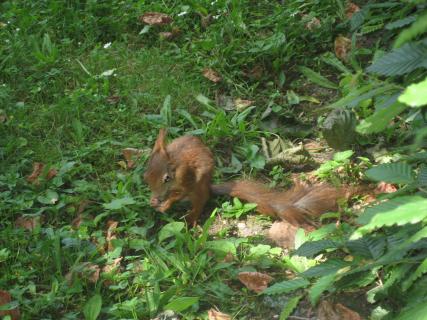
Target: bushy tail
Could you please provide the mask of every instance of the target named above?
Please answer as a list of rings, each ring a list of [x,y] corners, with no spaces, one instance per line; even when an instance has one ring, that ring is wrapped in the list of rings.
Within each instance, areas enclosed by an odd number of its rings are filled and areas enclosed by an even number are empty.
[[[245,201],[257,204],[257,211],[266,215],[278,217],[296,225],[305,225],[310,223],[309,217],[315,217],[329,211],[334,211],[338,210],[337,199],[350,196],[347,189],[339,189],[326,185],[309,186],[302,184],[297,184],[292,188],[286,191],[278,191],[267,188],[261,183],[247,180],[237,180],[230,182],[211,186],[212,193],[218,195],[229,195]]]

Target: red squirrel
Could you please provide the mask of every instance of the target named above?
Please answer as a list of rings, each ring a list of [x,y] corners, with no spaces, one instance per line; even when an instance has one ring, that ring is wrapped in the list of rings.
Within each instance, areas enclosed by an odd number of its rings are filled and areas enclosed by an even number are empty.
[[[187,199],[191,202],[192,208],[186,219],[189,224],[195,225],[211,193],[217,195],[228,195],[239,198],[245,201],[257,204],[257,211],[262,214],[276,217],[298,226],[308,225],[312,224],[309,218],[317,217],[323,213],[337,210],[337,200],[346,196],[346,190],[336,188],[326,185],[308,186],[301,184],[297,184],[288,191],[280,191],[266,188],[262,183],[246,180],[238,180],[217,185],[212,185],[211,180],[214,167],[214,161],[212,153],[199,138],[187,135],[178,138],[166,145],[166,129],[161,129],[150,156],[144,177],[152,192],[150,204],[162,213],[168,210],[174,202]]]
[[[256,210],[260,213],[266,215],[279,218],[297,226],[312,226],[311,219],[329,211],[336,211],[338,208],[337,200],[341,198],[345,198],[349,196],[349,191],[322,184],[311,186],[299,183],[295,184],[291,189],[284,191],[270,189],[261,183],[248,180],[239,180],[211,186],[212,193],[218,195],[229,195],[251,203],[257,203]]]
[[[175,201],[188,200],[192,203],[192,208],[186,219],[190,225],[195,225],[206,203],[210,196],[210,190],[212,174],[214,169],[214,161],[212,153],[203,143],[200,139],[194,136],[186,135],[178,138],[166,145],[166,130],[161,128],[151,153],[144,175],[144,180],[149,186],[152,192],[150,204],[160,212],[164,212],[170,208]]]

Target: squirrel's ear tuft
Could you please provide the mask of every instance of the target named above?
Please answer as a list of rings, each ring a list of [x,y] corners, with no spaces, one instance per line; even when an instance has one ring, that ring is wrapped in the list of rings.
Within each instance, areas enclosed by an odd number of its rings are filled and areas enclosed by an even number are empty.
[[[167,132],[165,128],[160,129],[160,130],[153,148],[152,153],[159,152],[165,153],[166,155],[166,136]]]

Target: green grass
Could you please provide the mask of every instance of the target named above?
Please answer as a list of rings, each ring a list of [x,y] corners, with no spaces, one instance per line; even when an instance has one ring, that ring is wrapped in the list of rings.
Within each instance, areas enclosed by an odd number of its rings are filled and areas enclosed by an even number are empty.
[[[0,240],[0,289],[10,292],[24,319],[95,319],[99,312],[99,319],[150,319],[167,309],[174,309],[185,319],[208,319],[207,310],[216,307],[238,319],[267,319],[279,314],[287,303],[298,300],[284,282],[278,295],[256,294],[238,281],[240,271],[267,272],[277,282],[290,280],[289,273],[300,277],[315,264],[320,264],[308,278],[314,285],[297,292],[306,294],[295,315],[303,314],[308,304],[307,293],[313,303],[323,293],[325,281],[331,281],[330,292],[379,289],[379,304],[395,315],[411,302],[402,298],[391,308],[386,297],[396,295],[426,299],[421,285],[427,280],[419,268],[420,285],[409,286],[409,295],[401,294],[399,281],[380,288],[373,285],[414,269],[425,256],[421,241],[405,248],[407,262],[400,260],[373,267],[368,264],[381,258],[381,240],[394,243],[390,233],[408,237],[421,229],[422,223],[405,225],[397,231],[386,220],[374,236],[352,245],[346,242],[357,227],[351,208],[344,207],[340,214],[330,213],[331,223],[306,237],[300,231],[295,242],[300,244],[313,239],[301,248],[317,254],[326,248],[333,252],[323,257],[334,258],[350,255],[354,257],[350,273],[333,279],[319,259],[299,257],[274,246],[261,236],[239,237],[236,233],[236,220],[251,207],[237,201],[221,204],[220,199],[212,199],[197,229],[188,229],[182,222],[185,204],[166,214],[156,213],[149,205],[149,190],[142,180],[146,153],[132,170],[122,169],[122,149],[130,147],[148,150],[152,145],[160,127],[168,127],[170,139],[188,133],[199,135],[214,152],[217,166],[215,181],[237,176],[260,176],[279,186],[288,185],[293,164],[270,165],[264,155],[260,139],[272,140],[279,137],[290,143],[320,138],[321,125],[331,102],[349,109],[358,123],[363,120],[374,122],[377,111],[409,84],[422,81],[426,69],[419,69],[399,77],[380,78],[365,71],[371,60],[390,48],[390,41],[399,31],[383,29],[389,23],[424,9],[413,4],[386,2],[365,7],[364,16],[350,21],[345,19],[345,1],[191,1],[9,1],[0,3]],[[382,119],[382,126],[371,134],[359,135],[352,140],[354,154],[327,162],[321,168],[320,179],[334,183],[360,183],[362,172],[373,163],[404,158],[415,136],[418,140],[417,151],[422,150],[423,126],[422,112],[402,108],[406,117]],[[424,159],[421,154],[404,173],[415,176],[401,193],[423,193]],[[363,44],[353,47],[346,63],[333,56],[334,39],[341,34],[352,36]],[[149,10],[170,14],[174,20],[171,25],[145,30],[138,17]],[[253,106],[241,112],[224,104],[238,98],[254,100]],[[27,182],[34,162],[46,164],[37,184]],[[216,85],[202,76],[202,69],[214,68],[224,79]],[[17,219],[23,217],[40,221],[33,231],[17,227]],[[158,32],[180,30],[173,41],[159,39]],[[321,20],[319,28],[311,31],[305,25],[315,17]],[[226,227],[217,221],[221,213],[231,217]],[[47,179],[49,168],[56,168],[59,172],[52,180]],[[102,268],[117,263],[117,270],[103,273]],[[367,266],[376,272],[360,275],[360,269]],[[202,25],[201,16],[212,15],[207,25]],[[93,281],[93,268],[101,270],[99,278]],[[366,306],[357,311],[366,317],[370,311]],[[110,221],[118,222],[117,228],[108,232]],[[82,213],[82,223],[77,227],[75,219]],[[271,224],[258,217],[256,224]]]

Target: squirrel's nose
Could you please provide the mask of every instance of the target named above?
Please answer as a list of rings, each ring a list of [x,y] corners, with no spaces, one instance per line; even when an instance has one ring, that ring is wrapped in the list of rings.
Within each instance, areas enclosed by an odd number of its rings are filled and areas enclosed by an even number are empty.
[[[150,200],[150,204],[152,207],[156,207],[160,205],[160,201],[159,198],[155,197],[152,197]]]

